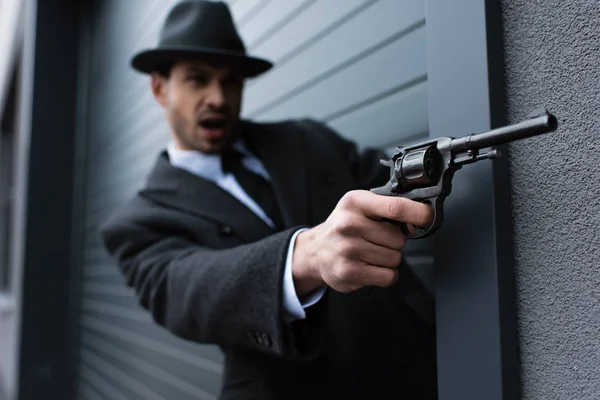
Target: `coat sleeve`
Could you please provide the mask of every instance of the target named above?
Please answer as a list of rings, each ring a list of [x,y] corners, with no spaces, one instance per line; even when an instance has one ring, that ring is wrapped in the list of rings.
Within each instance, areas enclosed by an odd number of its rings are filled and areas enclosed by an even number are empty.
[[[142,213],[140,209],[148,210],[148,206],[143,207],[139,204],[124,210],[112,218],[102,227],[101,232],[106,249],[116,260],[129,286],[133,287],[141,305],[149,311],[155,321],[179,337],[200,343],[215,344],[225,347],[241,347],[264,352],[289,359],[304,360],[314,358],[320,350],[322,334],[321,323],[324,317],[324,305],[311,307],[309,319],[290,322],[285,321],[282,306],[283,269],[288,246],[295,229],[283,231],[256,242],[222,250],[207,248],[178,233],[171,219],[160,215],[161,211]]]
[[[361,149],[353,142],[342,137],[339,133],[322,123],[307,118],[306,122],[317,133],[327,138],[340,155],[342,160],[347,160],[348,166],[358,184],[358,188],[366,190],[386,184],[390,177],[390,170],[379,163],[379,159],[388,158],[384,151],[371,147]],[[398,269],[399,275],[397,284],[405,300],[423,320],[429,326],[435,325],[435,300],[433,296],[408,264],[405,256]]]

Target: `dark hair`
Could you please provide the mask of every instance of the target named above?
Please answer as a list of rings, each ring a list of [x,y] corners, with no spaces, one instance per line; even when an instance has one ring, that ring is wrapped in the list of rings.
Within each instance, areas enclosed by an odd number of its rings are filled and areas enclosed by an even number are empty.
[[[174,64],[172,61],[168,61],[170,62],[165,62],[161,64],[160,64],[155,68],[155,72],[156,72],[160,75],[165,78],[169,78],[172,68]]]

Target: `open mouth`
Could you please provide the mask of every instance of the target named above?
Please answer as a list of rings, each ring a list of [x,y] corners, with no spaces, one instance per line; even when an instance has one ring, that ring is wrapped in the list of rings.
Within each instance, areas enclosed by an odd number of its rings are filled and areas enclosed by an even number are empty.
[[[206,119],[200,122],[200,126],[201,126],[206,129],[212,130],[213,129],[224,129],[228,121],[224,118],[209,118],[211,119]]]
[[[202,120],[199,124],[204,130],[209,138],[213,139],[217,139],[223,136],[225,129],[227,125],[227,118],[209,118]]]

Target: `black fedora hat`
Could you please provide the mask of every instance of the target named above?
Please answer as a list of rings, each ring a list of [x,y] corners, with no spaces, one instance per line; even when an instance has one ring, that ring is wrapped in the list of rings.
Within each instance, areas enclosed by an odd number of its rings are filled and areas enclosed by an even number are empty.
[[[270,61],[248,55],[244,44],[238,33],[228,6],[222,2],[203,0],[185,0],[178,3],[169,11],[160,34],[159,44],[156,48],[145,50],[138,53],[131,59],[131,66],[138,71],[145,73],[151,73],[158,70],[164,66],[182,59],[192,57],[206,57],[230,62],[235,65],[241,67],[247,77],[254,77],[268,70],[273,66]]]

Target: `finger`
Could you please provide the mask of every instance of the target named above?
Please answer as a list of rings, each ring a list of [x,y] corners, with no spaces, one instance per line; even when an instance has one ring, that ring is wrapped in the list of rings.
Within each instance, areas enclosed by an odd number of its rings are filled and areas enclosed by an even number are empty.
[[[362,285],[367,286],[388,287],[395,283],[398,277],[398,273],[397,269],[386,268],[382,268],[375,266],[371,266],[367,265],[363,267],[362,280]]]
[[[376,245],[400,251],[405,247],[407,238],[400,224],[393,224],[382,220],[378,221],[367,219],[365,223],[365,229],[361,232],[363,239]]]
[[[357,259],[367,264],[385,268],[395,268],[400,265],[402,258],[402,253],[398,250],[381,246],[368,242],[363,242],[363,244],[358,246],[355,250]]]
[[[381,212],[388,212],[383,217],[393,220],[406,223],[410,225],[425,226],[429,225],[433,219],[433,210],[429,205],[400,197],[392,197],[383,200],[387,200],[387,204],[382,204]]]
[[[386,218],[419,226],[427,226],[433,221],[433,209],[428,205],[401,197],[393,197],[378,195],[368,191],[352,191],[345,196],[347,205],[357,210],[367,217],[373,219],[379,219]]]
[[[414,237],[417,235],[417,231],[415,225],[411,224],[407,224],[407,229],[409,233],[408,237]]]

